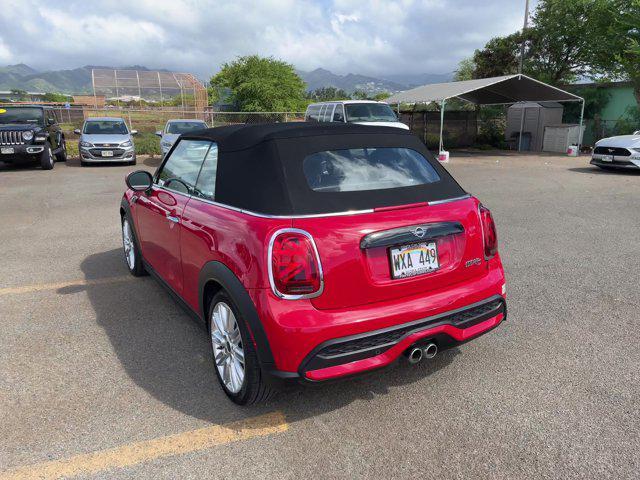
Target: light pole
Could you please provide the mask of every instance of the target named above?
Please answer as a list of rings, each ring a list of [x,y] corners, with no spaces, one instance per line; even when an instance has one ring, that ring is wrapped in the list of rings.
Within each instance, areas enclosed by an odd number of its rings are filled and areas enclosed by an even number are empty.
[[[518,73],[522,75],[523,66],[523,62],[525,51],[525,43],[526,39],[525,37],[526,31],[528,24],[529,4],[529,0],[526,0],[525,5],[525,9],[524,20],[521,45],[519,62]],[[523,101],[521,111],[521,117],[520,130],[518,140],[518,152],[522,151],[521,150],[522,142],[522,136],[524,124],[525,110],[524,103]]]
[[[529,0],[526,0],[525,7],[524,22],[522,34],[522,40],[521,44],[519,64],[518,73],[522,74],[524,54],[525,54],[525,35],[528,24],[529,4]]]

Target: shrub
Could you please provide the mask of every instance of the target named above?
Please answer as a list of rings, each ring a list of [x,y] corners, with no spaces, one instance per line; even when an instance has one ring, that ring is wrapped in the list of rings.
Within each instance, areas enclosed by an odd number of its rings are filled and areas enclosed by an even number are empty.
[[[135,145],[135,149],[137,154],[157,155],[161,154],[159,139],[154,133],[139,133],[134,139]]]

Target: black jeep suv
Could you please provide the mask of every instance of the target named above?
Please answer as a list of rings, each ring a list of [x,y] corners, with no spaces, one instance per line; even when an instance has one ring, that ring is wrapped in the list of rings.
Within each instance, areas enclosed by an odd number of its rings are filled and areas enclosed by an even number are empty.
[[[0,107],[0,161],[9,163],[30,162],[38,162],[43,169],[48,170],[53,168],[55,161],[66,161],[67,155],[65,139],[61,129],[56,119],[54,111],[50,107],[21,105]]]

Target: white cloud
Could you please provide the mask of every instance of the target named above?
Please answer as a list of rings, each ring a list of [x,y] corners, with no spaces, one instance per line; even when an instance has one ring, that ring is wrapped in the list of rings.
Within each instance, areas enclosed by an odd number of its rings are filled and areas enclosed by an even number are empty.
[[[9,63],[13,61],[13,58],[8,46],[7,45],[2,38],[1,36],[0,39],[0,63]]]
[[[0,13],[0,63],[23,62],[38,68],[71,68],[87,64],[121,66],[134,64],[192,72],[206,78],[217,70],[222,63],[247,54],[273,55],[306,70],[321,67],[340,73],[350,72],[377,75],[396,73],[440,73],[453,71],[459,61],[494,36],[510,33],[521,27],[523,6],[512,0],[373,0],[366,2],[359,0],[265,0],[258,2],[247,0],[139,0],[125,4],[118,0],[72,0],[62,3],[39,0],[4,0]]]

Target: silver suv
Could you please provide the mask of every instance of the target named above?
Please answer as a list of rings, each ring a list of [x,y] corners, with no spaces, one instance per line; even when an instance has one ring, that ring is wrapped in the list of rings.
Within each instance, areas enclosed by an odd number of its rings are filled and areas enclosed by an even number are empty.
[[[137,130],[129,130],[123,118],[105,117],[86,118],[82,129],[75,129],[75,133],[80,135],[79,146],[80,157],[82,167],[92,162],[126,162],[131,165],[136,165],[135,147],[132,136],[137,134]]]

